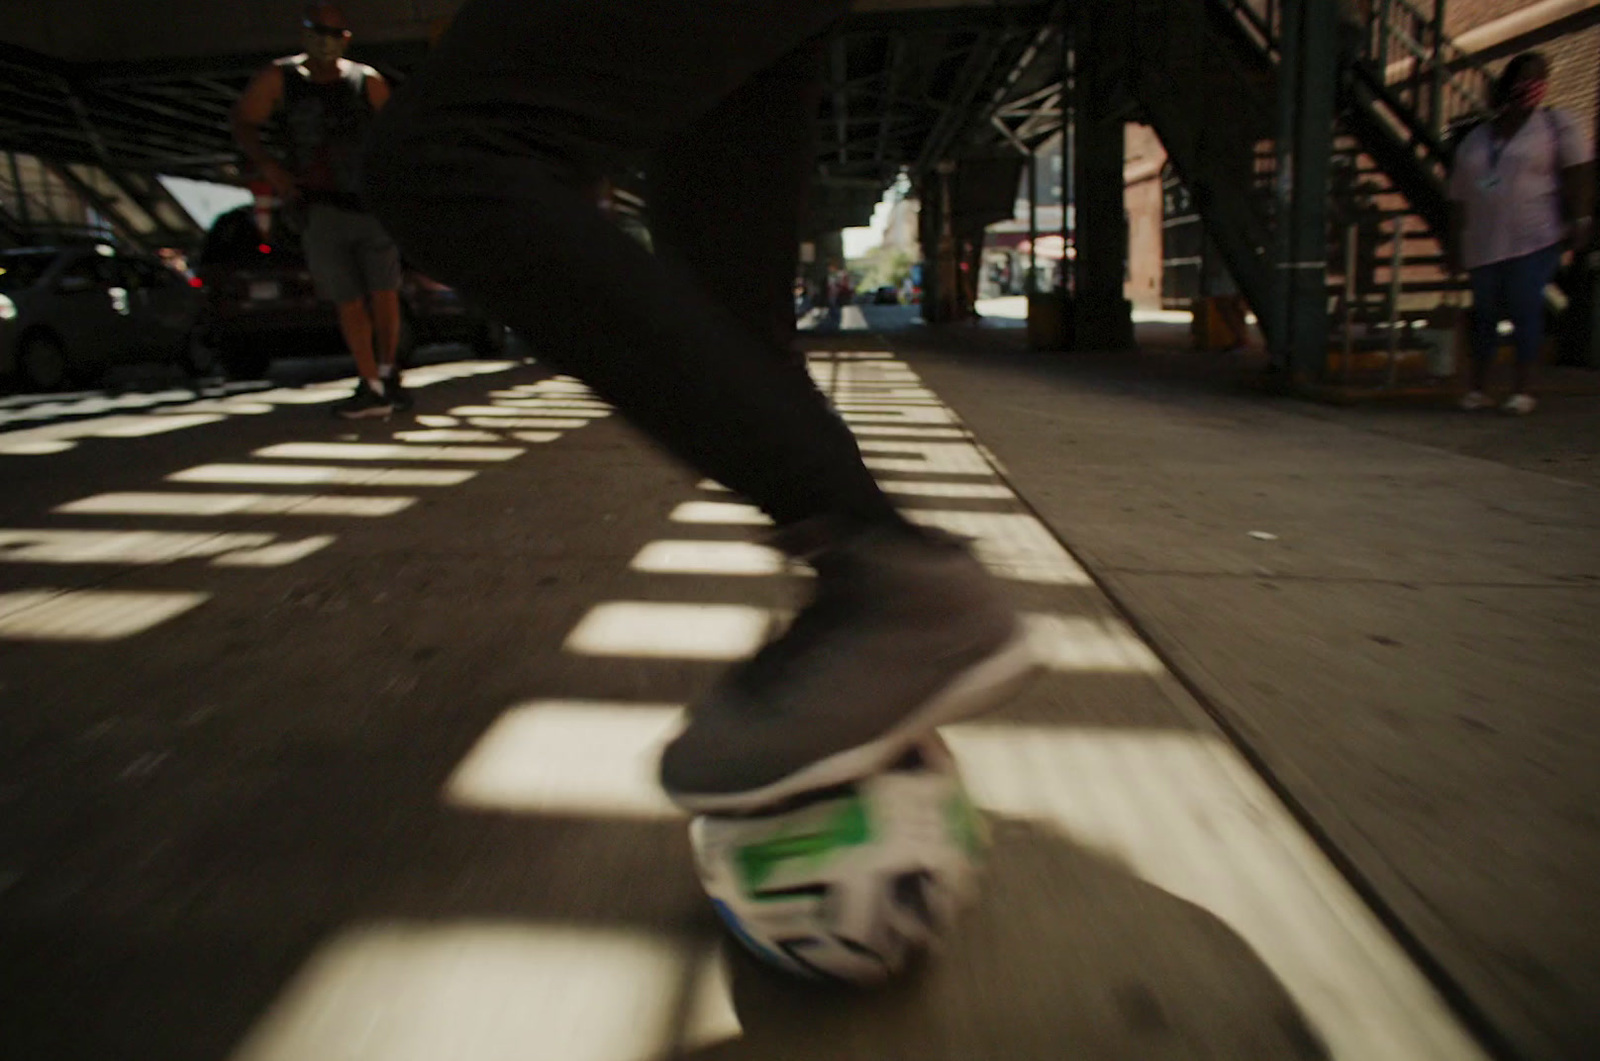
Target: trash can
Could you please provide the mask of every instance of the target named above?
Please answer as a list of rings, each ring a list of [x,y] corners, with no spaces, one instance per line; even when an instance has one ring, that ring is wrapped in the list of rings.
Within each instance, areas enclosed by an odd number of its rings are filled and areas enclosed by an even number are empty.
[[[1072,299],[1063,291],[1054,291],[1030,294],[1027,298],[1027,327],[1029,349],[1057,351],[1072,349],[1074,336]]]

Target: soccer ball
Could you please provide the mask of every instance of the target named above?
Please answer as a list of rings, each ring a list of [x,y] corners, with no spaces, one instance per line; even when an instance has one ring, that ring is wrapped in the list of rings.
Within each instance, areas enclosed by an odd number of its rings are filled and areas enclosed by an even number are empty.
[[[699,874],[715,909],[732,935],[759,958],[787,971],[811,978],[872,985],[900,972],[915,955],[931,947],[975,894],[984,830],[944,742],[934,735],[889,769],[855,783],[817,792],[764,813],[742,816],[698,816],[689,829]]]

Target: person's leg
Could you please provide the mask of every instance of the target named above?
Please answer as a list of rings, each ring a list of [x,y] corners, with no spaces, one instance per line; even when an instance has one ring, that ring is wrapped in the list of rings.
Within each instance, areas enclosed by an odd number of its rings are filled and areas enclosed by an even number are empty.
[[[376,359],[380,376],[386,378],[394,371],[401,326],[401,309],[399,291],[402,281],[402,265],[398,247],[374,216],[353,213],[346,219],[352,232],[352,252],[369,305],[373,325]]]
[[[685,5],[669,0],[475,0],[463,7],[431,58],[379,115],[368,154],[369,200],[382,222],[420,269],[481,302],[538,348],[542,359],[578,377],[660,443],[694,466],[756,502],[782,525],[824,515],[862,524],[902,524],[859,458],[852,438],[802,375],[781,368],[770,334],[757,335],[704,287],[692,267],[671,251],[653,256],[603,218],[584,194],[597,173],[645,155],[723,100],[738,86],[828,26],[844,6],[840,0],[789,0],[757,6],[734,0]]]
[[[1487,391],[1490,370],[1497,353],[1499,321],[1504,317],[1504,263],[1493,263],[1472,269],[1469,274],[1472,294],[1471,321],[1472,348],[1471,353],[1471,388],[1474,393],[1483,393]]]
[[[361,378],[375,388],[379,386],[378,364],[374,354],[374,330],[372,317],[365,298],[358,298],[338,303],[337,310],[341,333]]]
[[[769,336],[774,346],[787,352],[795,334],[795,274],[799,235],[815,160],[815,118],[821,94],[825,40],[819,36],[756,75],[680,133],[674,134],[653,154],[648,163],[650,229],[657,245],[675,253],[693,268],[703,285],[756,335]]]
[[[738,667],[690,710],[690,723],[662,756],[662,784],[681,805],[701,812],[755,807],[821,785],[842,783],[885,765],[931,728],[986,708],[1033,669],[1015,614],[983,570],[961,549],[910,528],[878,489],[850,434],[804,375],[786,366],[769,330],[753,332],[670,247],[655,257],[605,219],[587,193],[598,173],[655,149],[758,73],[822,30],[843,7],[841,0],[709,0],[694,4],[661,0],[469,0],[431,58],[380,114],[367,157],[369,203],[417,267],[473,298],[535,345],[541,358],[580,378],[661,445],[764,508],[784,530],[780,544],[817,568],[816,597],[779,639]]]
[[[318,295],[335,304],[341,334],[361,381],[351,398],[334,406],[333,413],[343,416],[379,415],[388,411],[370,399],[373,394],[382,392],[374,350],[373,322],[367,302],[366,287],[358,252],[358,235],[349,225],[349,212],[317,204],[310,207],[302,237],[302,249]]]
[[[1513,324],[1516,356],[1514,394],[1530,396],[1545,334],[1545,314],[1544,291],[1553,278],[1560,262],[1561,247],[1557,245],[1507,262],[1505,290],[1508,314]]]
[[[379,376],[385,378],[398,371],[395,366],[400,331],[401,313],[399,292],[393,289],[372,291],[368,297],[371,313],[376,360]]]

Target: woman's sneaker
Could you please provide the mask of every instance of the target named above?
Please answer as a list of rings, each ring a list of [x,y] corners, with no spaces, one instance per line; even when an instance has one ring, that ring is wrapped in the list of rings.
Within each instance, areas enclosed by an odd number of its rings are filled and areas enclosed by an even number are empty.
[[[886,767],[931,730],[995,707],[1033,675],[1037,667],[1022,625],[993,578],[959,544],[919,531],[887,529],[859,533],[807,558],[817,572],[816,596],[781,636],[731,672],[689,712],[688,726],[664,751],[660,778],[669,797],[694,813],[736,813],[760,809],[804,793],[853,781]]]
[[[1526,415],[1532,413],[1537,407],[1537,400],[1529,394],[1519,393],[1508,398],[1502,407],[1503,412],[1513,415]]]
[[[1468,393],[1461,399],[1460,406],[1465,411],[1477,411],[1492,407],[1493,401],[1489,396],[1480,391],[1475,390]]]

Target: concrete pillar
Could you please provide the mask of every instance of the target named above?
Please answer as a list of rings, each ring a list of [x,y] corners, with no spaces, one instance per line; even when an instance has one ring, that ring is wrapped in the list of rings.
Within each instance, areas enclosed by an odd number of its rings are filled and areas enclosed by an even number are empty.
[[[828,276],[831,268],[835,263],[843,265],[844,261],[842,230],[835,229],[810,235],[807,240],[814,246],[814,258],[810,263],[802,263],[802,274],[810,282],[815,298],[815,303],[820,306],[826,306]]]
[[[965,313],[959,278],[959,254],[954,227],[952,188],[955,171],[954,162],[942,161],[919,181],[921,191],[920,234],[924,254],[922,315],[930,323],[946,323],[964,319]]]

